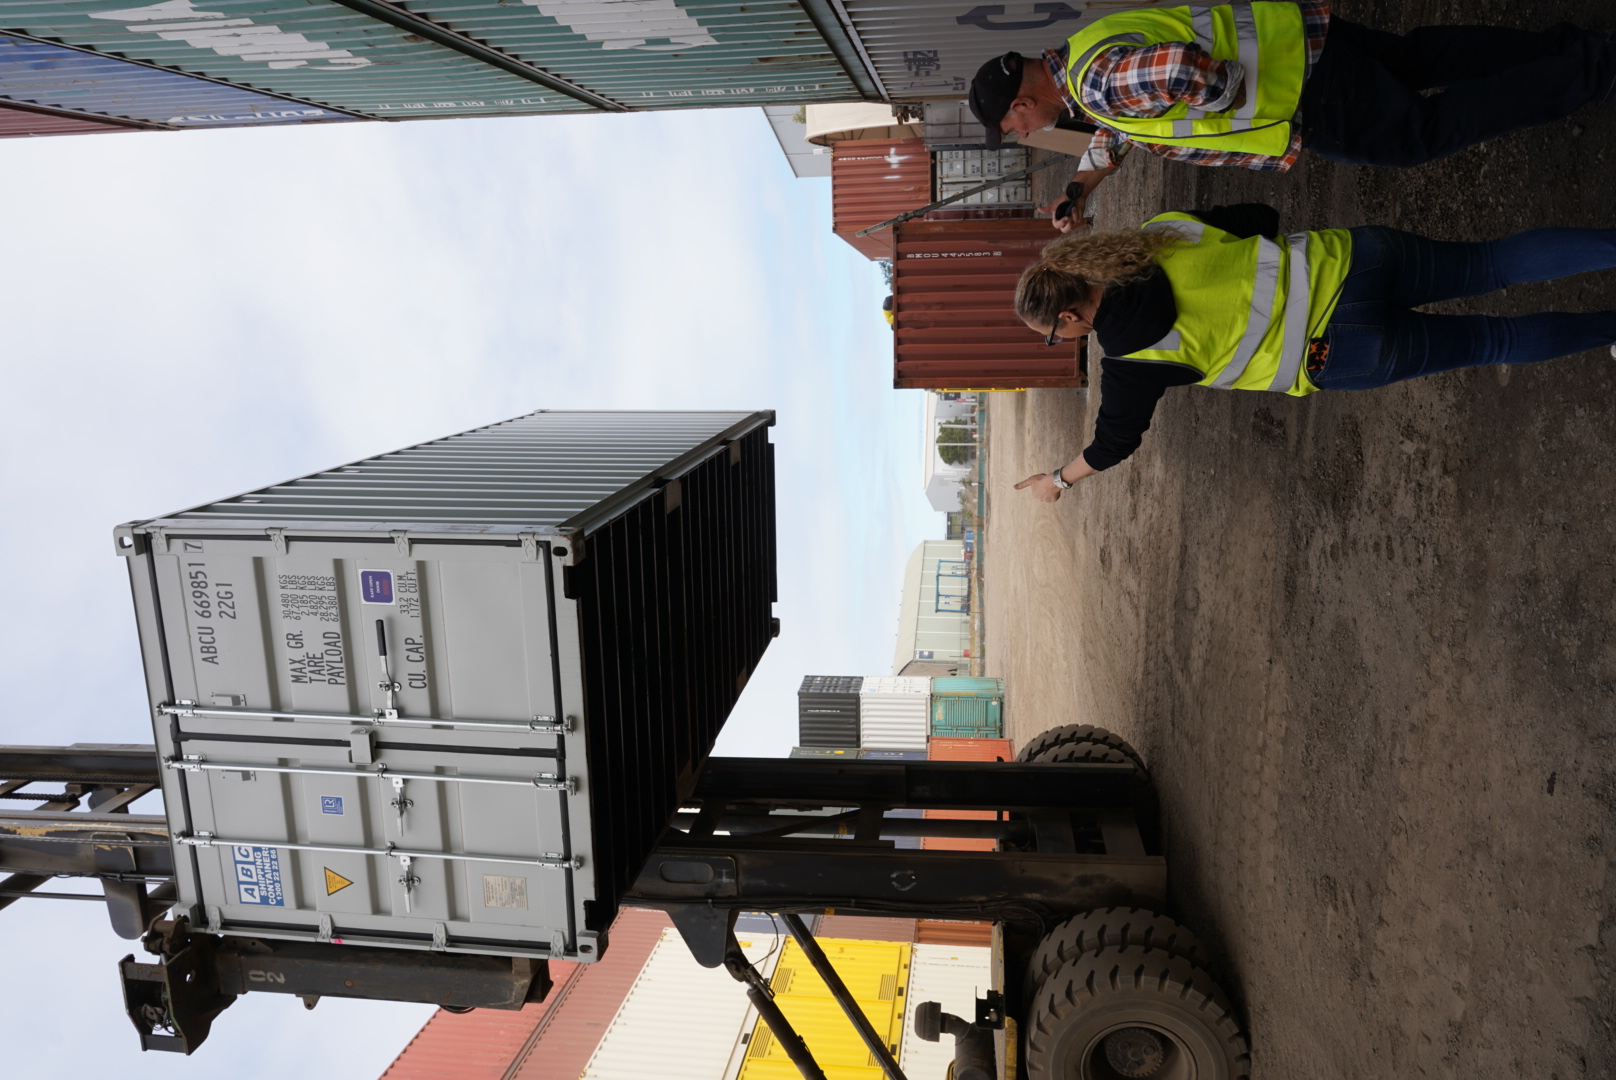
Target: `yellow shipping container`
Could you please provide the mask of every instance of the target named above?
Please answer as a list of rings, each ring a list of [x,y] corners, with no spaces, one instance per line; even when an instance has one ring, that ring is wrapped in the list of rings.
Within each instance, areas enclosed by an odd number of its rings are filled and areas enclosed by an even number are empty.
[[[794,939],[786,943],[772,980],[776,1003],[808,1046],[829,1080],[883,1080],[882,1070]],[[906,943],[820,939],[819,945],[877,1032],[882,1033],[896,1058],[902,1034],[912,946]],[[744,1063],[737,1080],[800,1080],[800,1074],[761,1019],[755,1026]]]

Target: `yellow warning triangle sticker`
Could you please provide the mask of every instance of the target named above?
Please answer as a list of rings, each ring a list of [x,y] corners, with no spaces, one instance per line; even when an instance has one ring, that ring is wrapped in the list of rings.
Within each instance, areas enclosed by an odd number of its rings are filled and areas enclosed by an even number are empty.
[[[332,895],[353,884],[352,880],[348,879],[328,868],[324,868],[325,882],[328,896]]]

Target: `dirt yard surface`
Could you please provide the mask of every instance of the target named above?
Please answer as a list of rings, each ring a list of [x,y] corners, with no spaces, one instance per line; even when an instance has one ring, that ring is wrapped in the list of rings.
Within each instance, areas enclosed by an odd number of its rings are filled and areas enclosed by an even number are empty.
[[[1175,910],[1224,958],[1226,980],[1249,1024],[1256,1078],[1529,1077],[1559,1080],[1616,1075],[1616,862],[1616,558],[1616,362],[1602,352],[1532,368],[1466,370],[1367,393],[1322,392],[1305,399],[1187,387],[1168,391],[1141,452],[1048,507],[1010,489],[1015,481],[1075,456],[1091,433],[1098,391],[1053,390],[994,395],[990,407],[989,553],[985,584],[989,673],[1007,678],[1011,732],[1019,742],[1056,723],[1091,722],[1117,730],[1143,750],[1163,793]],[[1616,226],[1616,103],[1415,170],[1339,167],[1311,157],[1286,177],[1187,167],[1136,154],[1094,200],[1102,227],[1132,226],[1159,210],[1263,199],[1279,207],[1285,230],[1384,223],[1447,239],[1480,239],[1535,226]],[[1533,27],[1564,19],[1611,29],[1616,10],[1604,3],[1345,3],[1338,14],[1393,29],[1458,20]],[[1512,290],[1446,310],[1505,312],[1616,307],[1616,273]]]

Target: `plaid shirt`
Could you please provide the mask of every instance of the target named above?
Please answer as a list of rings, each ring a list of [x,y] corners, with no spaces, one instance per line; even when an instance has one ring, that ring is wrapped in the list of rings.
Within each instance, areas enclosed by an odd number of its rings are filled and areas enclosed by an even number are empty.
[[[1083,106],[1069,95],[1067,85],[1067,48],[1046,51],[1043,58],[1070,114],[1095,119],[1108,115],[1145,119],[1160,116],[1179,102],[1213,112],[1228,108],[1242,85],[1244,67],[1236,60],[1217,60],[1193,42],[1167,42],[1148,46],[1115,46],[1097,55],[1078,87]],[[1160,156],[1199,165],[1243,167],[1251,170],[1283,172],[1292,168],[1301,150],[1300,115],[1298,111],[1290,145],[1281,157],[1147,142],[1101,125],[1079,165],[1085,170],[1119,165],[1126,151],[1124,143],[1133,142]],[[1309,72],[1324,47],[1330,13],[1329,3],[1322,0],[1299,0],[1307,40]]]

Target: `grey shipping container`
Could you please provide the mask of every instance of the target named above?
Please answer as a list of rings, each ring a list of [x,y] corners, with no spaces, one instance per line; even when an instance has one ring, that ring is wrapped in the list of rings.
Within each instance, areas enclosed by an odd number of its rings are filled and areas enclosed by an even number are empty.
[[[773,413],[536,413],[115,530],[117,550],[128,559],[176,858],[180,909],[214,933],[594,960],[621,897],[691,784],[774,632]]]
[[[860,752],[856,748],[840,747],[794,747],[788,756],[792,759],[857,760],[860,756]]]
[[[857,748],[859,744],[859,692],[864,679],[860,676],[806,676],[799,689],[799,743],[801,747],[834,747]]]

